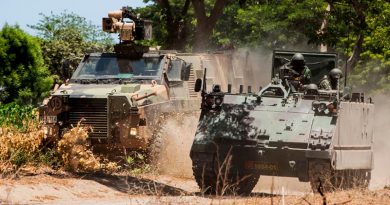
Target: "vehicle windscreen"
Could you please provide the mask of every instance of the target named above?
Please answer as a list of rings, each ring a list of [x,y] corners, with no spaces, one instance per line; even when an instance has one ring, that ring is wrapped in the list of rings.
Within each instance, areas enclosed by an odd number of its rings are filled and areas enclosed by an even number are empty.
[[[90,56],[84,60],[80,66],[76,71],[72,77],[72,79],[107,79],[111,78],[130,79],[147,79],[158,76],[160,71],[161,57],[147,57],[135,60],[128,59],[122,58],[118,58],[114,56]]]

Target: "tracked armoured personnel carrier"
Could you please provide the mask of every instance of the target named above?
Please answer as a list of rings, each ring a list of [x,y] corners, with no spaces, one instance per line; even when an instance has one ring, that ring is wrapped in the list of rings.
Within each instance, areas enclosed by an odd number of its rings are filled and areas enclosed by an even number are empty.
[[[340,90],[341,70],[334,67],[337,63],[337,55],[329,53],[302,53],[311,72],[311,84],[303,85],[300,78],[289,66],[294,52],[286,51],[275,51],[273,55],[272,82],[256,93],[234,94],[230,92],[222,92],[219,85],[214,85],[211,91],[207,91],[206,84],[199,79],[195,88],[198,92],[202,87],[202,95],[201,114],[190,154],[192,160],[194,176],[200,188],[207,193],[227,194],[231,193],[240,194],[249,194],[256,184],[261,175],[284,177],[294,177],[303,182],[310,182],[314,191],[329,191],[339,188],[349,188],[354,186],[367,187],[370,180],[370,174],[373,167],[373,124],[374,106],[370,99],[366,99],[362,93],[353,93],[348,89]],[[323,86],[324,75],[328,75],[327,86]]]

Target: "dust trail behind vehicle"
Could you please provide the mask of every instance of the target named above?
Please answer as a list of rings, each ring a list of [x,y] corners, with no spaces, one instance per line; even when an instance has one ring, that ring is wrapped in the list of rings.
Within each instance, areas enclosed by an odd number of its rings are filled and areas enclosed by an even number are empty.
[[[374,96],[375,111],[374,138],[374,168],[372,174],[372,178],[370,186],[371,189],[375,189],[390,185],[390,171],[389,173],[390,166],[389,162],[390,150],[390,126],[390,96],[380,95],[378,96]]]

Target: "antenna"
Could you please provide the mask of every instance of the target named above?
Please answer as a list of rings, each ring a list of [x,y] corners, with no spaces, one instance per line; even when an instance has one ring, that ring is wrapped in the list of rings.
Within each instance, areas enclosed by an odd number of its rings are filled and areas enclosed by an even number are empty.
[[[348,57],[346,60],[345,68],[345,72],[344,70],[345,75],[344,75],[345,77],[344,80],[345,78],[344,83],[344,87],[346,87],[347,86],[348,72],[347,73],[348,67]]]
[[[348,86],[347,85],[348,75],[348,58],[349,60],[348,55],[346,59],[345,70],[345,74],[344,87]],[[346,22],[347,31],[348,39],[348,44],[350,41],[350,24],[351,20],[349,18]],[[352,10],[350,6],[349,9],[349,10],[351,14]],[[347,53],[346,51],[347,54],[348,52],[348,45],[346,48]],[[352,54],[353,56],[353,52],[352,50]]]
[[[207,86],[206,82],[206,78],[207,68],[204,68],[203,85],[202,92],[202,93],[206,93],[207,91],[206,84]]]

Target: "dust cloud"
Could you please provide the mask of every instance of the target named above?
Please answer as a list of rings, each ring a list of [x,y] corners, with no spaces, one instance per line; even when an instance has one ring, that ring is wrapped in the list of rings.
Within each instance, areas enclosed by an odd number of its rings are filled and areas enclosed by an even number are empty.
[[[158,162],[159,172],[162,174],[172,175],[177,177],[192,178],[192,163],[189,154],[196,130],[200,112],[194,112],[190,114],[181,114],[177,113],[165,120],[161,132],[161,136],[163,140],[163,147]],[[267,51],[260,49],[237,49],[232,55],[232,59],[227,59],[223,57],[216,57],[220,68],[218,68],[217,72],[223,72],[223,66],[232,66],[234,72],[222,73],[223,77],[218,78],[219,83],[223,84],[231,83],[233,88],[233,92],[238,92],[239,85],[244,85],[246,93],[247,86],[252,86],[252,92],[258,92],[258,88],[269,83],[271,78],[272,51]]]
[[[390,96],[379,95],[381,96],[374,96],[373,99],[375,107],[374,128],[374,138],[373,142],[374,158],[374,168],[372,172],[372,177],[370,185],[370,189],[375,189],[390,185],[390,165],[389,161],[390,153],[390,108]]]
[[[163,140],[162,147],[160,155],[158,162],[159,172],[163,174],[171,175],[176,177],[191,178],[192,176],[192,163],[189,155],[191,147],[195,134],[200,113],[201,112],[194,112],[192,113],[188,113],[182,114],[180,113],[174,114],[166,119],[160,133]]]
[[[245,90],[248,86],[252,86],[253,92],[259,92],[258,87],[267,85],[271,80],[272,55],[272,51],[268,51],[264,49],[258,48],[251,48],[253,49],[245,48],[241,48],[236,51],[233,55],[233,70],[241,70],[242,74],[242,77],[236,85],[232,85],[238,90],[239,85],[244,85]]]

